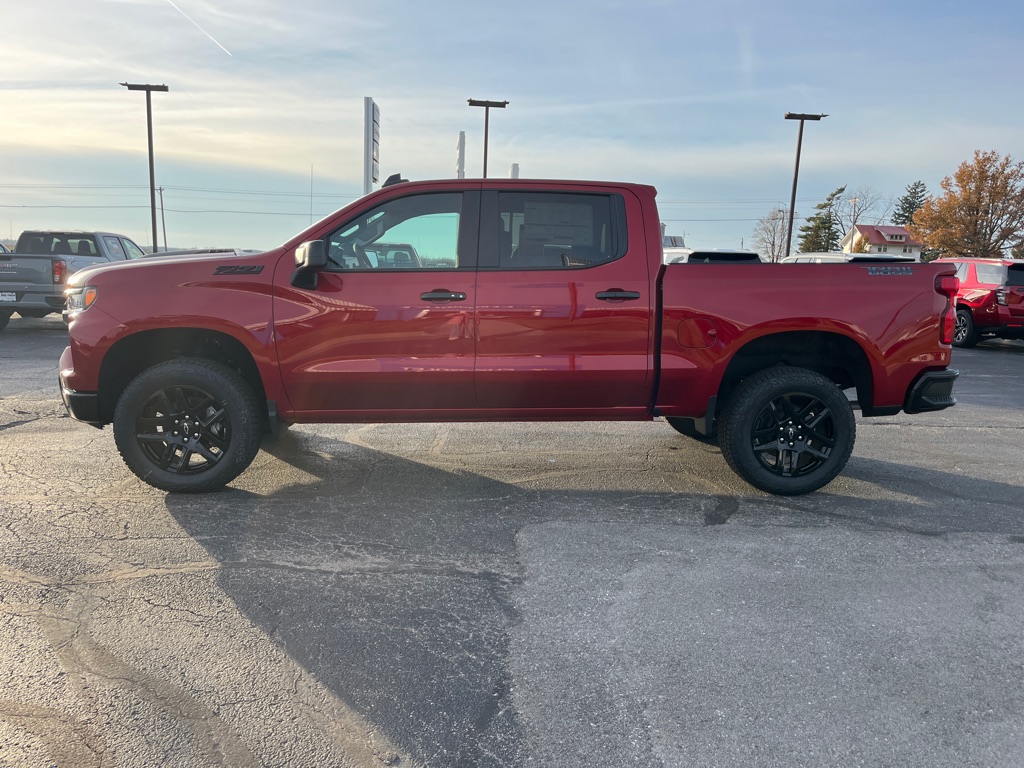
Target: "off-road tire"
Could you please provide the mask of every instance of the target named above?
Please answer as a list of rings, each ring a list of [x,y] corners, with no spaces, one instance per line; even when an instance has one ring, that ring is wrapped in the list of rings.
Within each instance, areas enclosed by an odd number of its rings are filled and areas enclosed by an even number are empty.
[[[266,424],[259,403],[252,389],[237,372],[219,362],[203,359],[182,358],[158,364],[140,373],[125,389],[115,407],[113,426],[116,445],[127,466],[143,481],[157,488],[172,492],[205,492],[223,487],[246,469],[258,453]]]
[[[742,478],[756,488],[775,495],[801,495],[817,490],[833,480],[844,468],[851,454],[855,439],[855,420],[851,404],[840,388],[824,376],[803,368],[777,366],[755,373],[741,382],[730,396],[722,412],[719,444],[726,462]]]

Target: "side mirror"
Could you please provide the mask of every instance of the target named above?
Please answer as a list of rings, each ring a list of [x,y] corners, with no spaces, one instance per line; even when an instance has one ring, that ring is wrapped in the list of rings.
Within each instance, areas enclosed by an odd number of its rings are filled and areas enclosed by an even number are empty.
[[[315,289],[317,285],[317,272],[327,265],[327,255],[324,241],[320,240],[305,242],[296,249],[294,258],[295,264],[295,269],[291,278],[291,283],[294,287],[309,290]]]

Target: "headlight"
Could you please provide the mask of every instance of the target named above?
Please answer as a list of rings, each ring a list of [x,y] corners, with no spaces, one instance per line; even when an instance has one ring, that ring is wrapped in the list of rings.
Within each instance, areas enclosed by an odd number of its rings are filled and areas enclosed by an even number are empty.
[[[98,293],[97,287],[92,286],[83,286],[83,287],[67,289],[65,293],[67,313],[75,313],[83,311],[89,308],[96,300]]]

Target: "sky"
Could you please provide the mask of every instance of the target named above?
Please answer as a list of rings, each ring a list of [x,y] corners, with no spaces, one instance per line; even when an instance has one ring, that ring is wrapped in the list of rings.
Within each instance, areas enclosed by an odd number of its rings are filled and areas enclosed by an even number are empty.
[[[519,0],[514,4],[478,0],[290,0],[0,0],[0,239],[34,227],[118,231],[146,247],[152,242],[145,95],[120,87],[119,82],[166,84],[170,91],[152,95],[156,184],[163,188],[162,230],[170,247],[272,248],[363,194],[363,98],[370,95],[380,107],[380,174],[416,179],[455,177],[458,132],[466,132],[466,176],[482,175],[484,110],[467,106],[467,98],[510,101],[506,110],[490,110],[488,175],[503,176],[518,162],[521,177],[613,180],[654,184],[666,229],[696,248],[750,248],[756,220],[790,201],[798,123],[783,119],[786,112],[827,113],[827,119],[805,125],[796,211],[805,216],[835,187],[872,190],[884,200],[897,198],[917,179],[939,194],[941,180],[980,149],[1024,159],[1024,6],[1008,0],[832,3],[828,1]]]

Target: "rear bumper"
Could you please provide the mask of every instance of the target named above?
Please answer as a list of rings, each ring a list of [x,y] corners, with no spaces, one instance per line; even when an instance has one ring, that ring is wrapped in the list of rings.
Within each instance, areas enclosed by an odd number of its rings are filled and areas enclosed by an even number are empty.
[[[931,371],[921,374],[910,387],[904,407],[904,411],[909,414],[940,410],[956,405],[956,400],[952,393],[953,384],[959,375],[958,369],[946,369],[939,371]]]
[[[1003,324],[994,326],[983,326],[979,328],[979,332],[983,335],[993,335],[1000,338],[1009,339],[1020,339],[1024,338],[1024,321],[1020,320],[1016,320],[1012,322],[1004,322]]]
[[[14,299],[0,302],[0,309],[6,310],[17,311],[21,308],[32,310],[46,310],[50,312],[60,311],[66,302],[63,293],[55,294],[51,292],[40,292],[17,290],[12,290],[6,287],[1,287],[0,293],[14,293]]]

